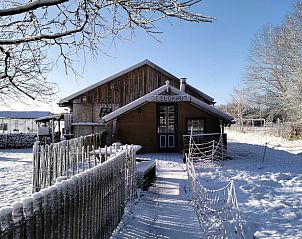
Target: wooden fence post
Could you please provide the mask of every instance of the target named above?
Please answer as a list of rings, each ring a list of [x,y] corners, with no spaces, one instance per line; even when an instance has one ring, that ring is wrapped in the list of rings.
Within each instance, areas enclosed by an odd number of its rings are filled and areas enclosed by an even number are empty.
[[[74,215],[72,219],[73,234],[73,238],[80,238],[79,231],[80,225],[79,223],[82,215],[79,209],[79,177],[77,176],[72,176],[71,179],[73,183],[73,188],[71,196],[73,197],[73,215]]]
[[[23,212],[23,204],[20,202],[16,202],[12,204],[13,211],[12,214],[14,226],[14,238],[19,239],[25,239],[24,221]]]
[[[1,238],[8,239],[13,239],[13,231],[14,229],[13,224],[13,220],[12,215],[13,209],[10,207],[4,207],[0,209],[0,232]]]
[[[22,200],[23,206],[23,212],[25,220],[25,226],[24,224],[25,232],[25,238],[35,238],[35,226],[34,217],[33,200],[35,200],[31,197]]]
[[[43,212],[42,199],[43,195],[40,193],[35,193],[31,196],[33,196],[33,208],[34,218],[35,232],[34,231],[35,238],[43,238]]]
[[[58,182],[56,182],[54,186],[57,188],[57,198],[58,202],[57,207],[57,214],[58,216],[57,221],[58,229],[57,227],[59,237],[57,238],[62,238],[64,230],[63,231],[64,225],[64,201],[63,192],[64,188],[62,181]]]
[[[51,223],[51,213],[50,204],[49,193],[48,189],[44,189],[40,191],[42,195],[42,207],[43,217],[42,215],[43,228],[42,233],[43,231],[43,239],[50,238],[51,226],[50,221]]]
[[[32,191],[33,193],[38,191],[38,185],[40,185],[39,179],[40,169],[40,142],[38,141],[36,141],[33,147],[33,182],[33,186]]]
[[[51,239],[55,239],[60,238],[58,234],[58,216],[59,218],[58,211],[58,204],[59,206],[58,197],[58,190],[56,186],[52,186],[48,188],[49,192],[49,199],[50,215],[50,229],[51,227],[50,237]]]

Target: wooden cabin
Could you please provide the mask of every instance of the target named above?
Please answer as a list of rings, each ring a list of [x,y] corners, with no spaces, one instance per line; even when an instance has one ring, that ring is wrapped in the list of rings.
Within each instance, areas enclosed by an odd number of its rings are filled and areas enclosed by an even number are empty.
[[[234,118],[214,107],[214,99],[190,85],[186,83],[186,79],[179,79],[148,60],[145,60],[129,68],[80,91],[59,101],[60,106],[69,107],[72,115],[71,131],[74,137],[99,132],[105,129],[110,129],[110,133],[112,137],[112,141],[119,141],[125,144],[142,144],[144,152],[177,152],[183,150],[183,135],[190,134],[189,129],[193,128],[193,133],[197,133],[201,134],[208,133],[219,133],[223,132],[223,126],[233,123]]]

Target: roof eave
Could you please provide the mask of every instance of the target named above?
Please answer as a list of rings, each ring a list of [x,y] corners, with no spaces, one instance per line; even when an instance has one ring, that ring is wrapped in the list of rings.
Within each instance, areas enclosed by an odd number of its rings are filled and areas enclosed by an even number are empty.
[[[213,106],[209,105],[194,97],[168,84],[163,86],[128,104],[107,115],[102,118],[105,122],[106,123],[108,123],[117,118],[127,113],[148,102],[148,97],[156,94],[160,94],[164,93],[167,89],[169,86],[169,90],[176,95],[186,95],[190,97],[190,102],[205,111],[223,120],[228,123],[231,123],[234,119],[233,117],[219,110]]]

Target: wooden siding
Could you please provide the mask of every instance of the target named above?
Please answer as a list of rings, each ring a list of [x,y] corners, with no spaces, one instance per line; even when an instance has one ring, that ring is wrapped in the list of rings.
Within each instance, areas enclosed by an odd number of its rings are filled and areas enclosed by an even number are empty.
[[[157,70],[145,64],[144,66],[140,67],[98,87],[77,97],[71,101],[72,105],[71,109],[73,112],[73,116],[74,122],[96,122],[100,119],[98,115],[102,105],[115,105],[115,109],[123,106],[141,97],[165,84],[168,79],[171,85],[178,88],[180,83],[176,80],[168,77]],[[210,103],[187,86],[185,92],[207,103]]]
[[[187,134],[186,129],[186,119],[191,118],[201,118],[205,119],[205,133],[219,133],[220,131],[220,119],[190,104],[180,102],[178,105],[179,117],[178,122],[178,126],[179,132],[178,130],[179,144],[179,148],[182,149],[183,141],[183,135]]]
[[[171,84],[176,87],[179,87],[179,82],[173,79],[171,79],[147,65],[141,67],[121,76],[94,89],[76,98],[75,100],[79,99],[81,101],[84,95],[87,99],[87,103],[117,104],[123,106],[148,93],[152,91],[165,84],[166,80],[170,80]]]
[[[156,103],[147,103],[147,104],[121,116],[117,121],[117,136],[116,140],[129,144],[139,144],[143,146],[143,152],[156,152],[156,138],[157,134],[156,125]],[[180,102],[178,105],[178,148],[181,152],[183,145],[183,135],[186,134],[186,118],[205,118],[205,129],[206,133],[219,133],[220,131],[219,119],[204,111],[194,106],[189,103],[184,102]]]
[[[117,120],[117,136],[118,134],[117,140],[121,141],[124,144],[138,144],[143,146],[142,152],[156,152],[156,103],[149,103],[145,105],[124,115]]]

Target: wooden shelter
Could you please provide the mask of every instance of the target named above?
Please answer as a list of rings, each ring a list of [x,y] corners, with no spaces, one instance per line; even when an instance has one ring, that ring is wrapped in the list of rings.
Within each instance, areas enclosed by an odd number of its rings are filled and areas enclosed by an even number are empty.
[[[215,102],[213,98],[186,83],[186,79],[179,79],[148,60],[145,60],[125,70],[61,100],[58,105],[62,106],[69,107],[72,117],[71,131],[75,137],[83,135],[97,132],[105,128],[109,131],[113,141],[118,141],[129,144],[139,144],[143,146],[143,151],[148,152],[159,152],[180,151],[183,147],[183,135],[189,133],[188,130],[192,128],[194,133],[220,133],[225,125],[233,123],[234,118],[214,107]]]

